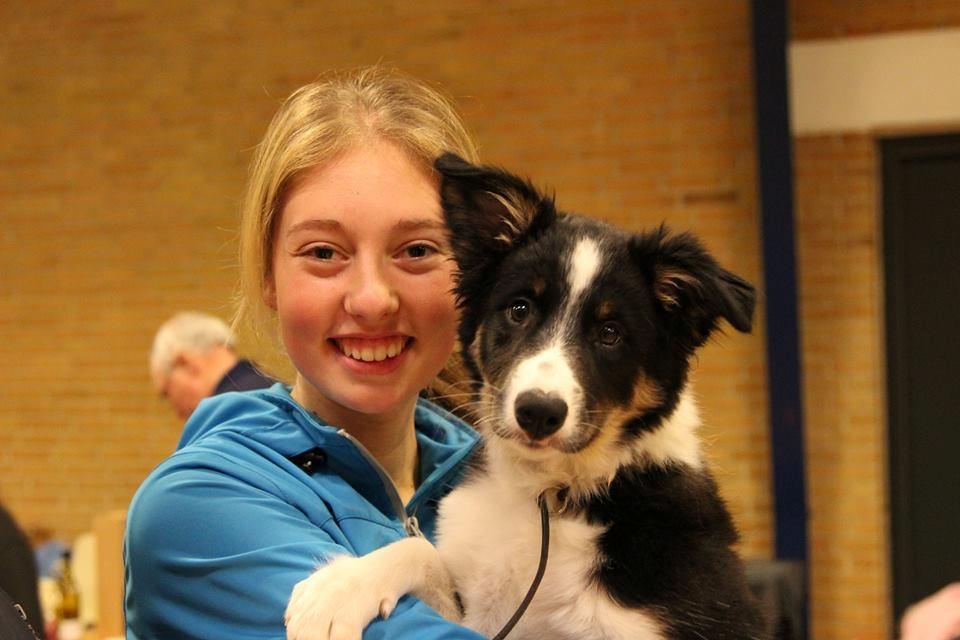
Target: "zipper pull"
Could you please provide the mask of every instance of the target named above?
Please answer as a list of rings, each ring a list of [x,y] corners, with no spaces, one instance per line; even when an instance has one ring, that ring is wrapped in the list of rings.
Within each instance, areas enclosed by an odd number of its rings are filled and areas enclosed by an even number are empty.
[[[413,537],[426,538],[419,527],[418,519],[414,516],[409,516],[405,521],[404,526],[405,530],[409,536]]]

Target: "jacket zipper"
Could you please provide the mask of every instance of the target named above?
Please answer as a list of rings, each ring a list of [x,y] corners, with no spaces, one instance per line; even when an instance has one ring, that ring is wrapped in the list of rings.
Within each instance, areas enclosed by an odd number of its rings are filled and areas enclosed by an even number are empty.
[[[408,515],[406,509],[392,480],[381,465],[359,441],[343,429],[339,429],[338,434],[352,443],[377,474],[382,483],[397,517],[403,524],[404,529],[409,537],[424,537],[419,527],[419,523],[415,515]]]

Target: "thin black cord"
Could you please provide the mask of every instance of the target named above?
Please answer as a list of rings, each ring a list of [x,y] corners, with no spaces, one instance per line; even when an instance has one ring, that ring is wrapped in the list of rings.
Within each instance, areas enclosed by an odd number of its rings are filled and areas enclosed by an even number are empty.
[[[544,574],[548,557],[550,530],[549,523],[549,514],[544,494],[540,494],[538,498],[538,505],[540,510],[542,529],[540,560],[536,575],[525,597],[516,612],[501,630],[492,640],[503,640],[513,628],[525,612],[533,598],[538,588]]]

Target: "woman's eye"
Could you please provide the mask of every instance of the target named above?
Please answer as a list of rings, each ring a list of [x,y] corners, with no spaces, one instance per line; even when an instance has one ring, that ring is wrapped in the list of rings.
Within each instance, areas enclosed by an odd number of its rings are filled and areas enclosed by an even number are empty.
[[[614,346],[620,343],[623,338],[623,332],[618,324],[611,322],[606,322],[600,327],[599,336],[601,344],[608,346]]]
[[[418,259],[426,257],[432,254],[436,250],[432,247],[425,244],[417,244],[409,246],[405,249],[406,257],[414,259]]]
[[[310,252],[311,257],[321,260],[327,261],[331,260],[335,257],[336,253],[333,248],[324,246],[318,246],[310,249],[309,254]]]
[[[521,298],[516,300],[511,303],[507,310],[507,315],[511,321],[517,324],[521,324],[529,317],[531,310],[531,305],[529,301]]]

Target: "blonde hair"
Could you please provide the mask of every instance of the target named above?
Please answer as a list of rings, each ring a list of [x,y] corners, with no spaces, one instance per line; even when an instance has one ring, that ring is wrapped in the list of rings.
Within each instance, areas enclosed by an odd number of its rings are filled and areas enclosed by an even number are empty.
[[[241,211],[240,234],[240,279],[239,298],[234,328],[255,343],[261,361],[275,376],[289,377],[289,362],[281,354],[276,315],[263,300],[264,284],[270,275],[275,223],[297,178],[307,170],[330,161],[346,150],[373,138],[380,138],[396,144],[431,170],[434,159],[448,150],[472,161],[477,161],[477,152],[451,101],[438,90],[395,70],[377,66],[348,72],[335,72],[297,90],[284,102],[274,117],[254,155]]]

